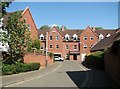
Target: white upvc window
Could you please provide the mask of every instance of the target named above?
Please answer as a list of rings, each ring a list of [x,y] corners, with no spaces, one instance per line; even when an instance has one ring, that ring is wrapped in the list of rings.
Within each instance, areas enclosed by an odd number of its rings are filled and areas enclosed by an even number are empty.
[[[86,47],[88,46],[84,44],[84,49],[88,48]]]
[[[101,33],[99,36],[99,40],[104,39],[104,37]]]
[[[56,36],[56,40],[59,40],[59,36]]]
[[[93,40],[94,38],[94,36],[90,36],[90,40]]]
[[[78,37],[75,33],[73,36],[73,40],[77,40],[78,38]]]
[[[87,40],[87,36],[84,36],[84,40]]]
[[[44,40],[44,35],[42,34],[38,37],[40,37],[40,40]]]
[[[110,37],[112,35],[108,34],[107,33],[106,37]]]
[[[69,40],[70,38],[69,34],[66,34],[65,36],[65,40]]]

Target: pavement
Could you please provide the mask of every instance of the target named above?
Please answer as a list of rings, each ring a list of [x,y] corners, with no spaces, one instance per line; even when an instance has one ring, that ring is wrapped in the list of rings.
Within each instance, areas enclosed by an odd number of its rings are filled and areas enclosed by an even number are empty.
[[[38,70],[34,71],[33,71],[22,73],[10,75],[6,75],[2,76],[2,86],[4,86],[16,83],[27,80],[31,79],[35,77],[43,75],[50,71],[54,70],[56,68],[60,65],[59,61],[58,63],[56,63],[47,67],[48,68],[43,68],[43,67]]]
[[[39,70],[25,73],[15,74],[16,75],[3,76],[2,79],[3,87],[50,87],[65,87],[69,88],[71,87],[83,89],[81,88],[85,87],[97,87],[94,89],[98,89],[98,87],[104,88],[106,89],[110,87],[114,87],[115,89],[119,87],[119,86],[106,72],[98,70],[92,70],[85,67],[78,61],[66,61],[62,62],[57,62],[51,66],[47,67],[48,68],[43,68]]]

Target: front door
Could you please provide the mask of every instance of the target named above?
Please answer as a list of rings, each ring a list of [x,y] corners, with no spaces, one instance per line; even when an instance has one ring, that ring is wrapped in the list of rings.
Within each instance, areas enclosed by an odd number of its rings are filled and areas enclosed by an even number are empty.
[[[74,61],[75,60],[77,60],[77,55],[75,53],[73,56]]]

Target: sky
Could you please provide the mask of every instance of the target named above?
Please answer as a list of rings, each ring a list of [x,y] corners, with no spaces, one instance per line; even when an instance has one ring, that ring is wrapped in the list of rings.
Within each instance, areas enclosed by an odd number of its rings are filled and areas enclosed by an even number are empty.
[[[106,29],[114,29],[118,28],[118,2],[13,2],[9,7],[8,9],[7,7],[7,12],[13,12],[17,10],[23,10],[27,7],[29,7],[36,25],[37,27],[38,28],[39,28],[44,25],[48,25],[53,26],[51,25],[65,26],[69,29],[84,29],[88,26],[93,27],[93,26],[98,27],[102,27]]]

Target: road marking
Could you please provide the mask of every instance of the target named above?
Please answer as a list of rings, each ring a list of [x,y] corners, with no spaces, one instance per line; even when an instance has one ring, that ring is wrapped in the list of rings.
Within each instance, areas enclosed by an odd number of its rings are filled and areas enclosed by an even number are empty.
[[[57,67],[59,68],[57,68],[52,71],[45,74],[41,75],[37,77],[26,80],[23,80],[23,81],[12,84],[4,86],[4,87],[8,87],[12,86],[23,83],[29,81],[39,78],[40,78],[54,72],[60,68],[63,64],[63,63],[59,66]]]
[[[89,79],[89,75],[86,68],[83,67],[82,64],[78,64],[80,68],[81,68],[85,71],[87,72],[86,75],[85,79],[82,84],[81,87],[85,87]]]

